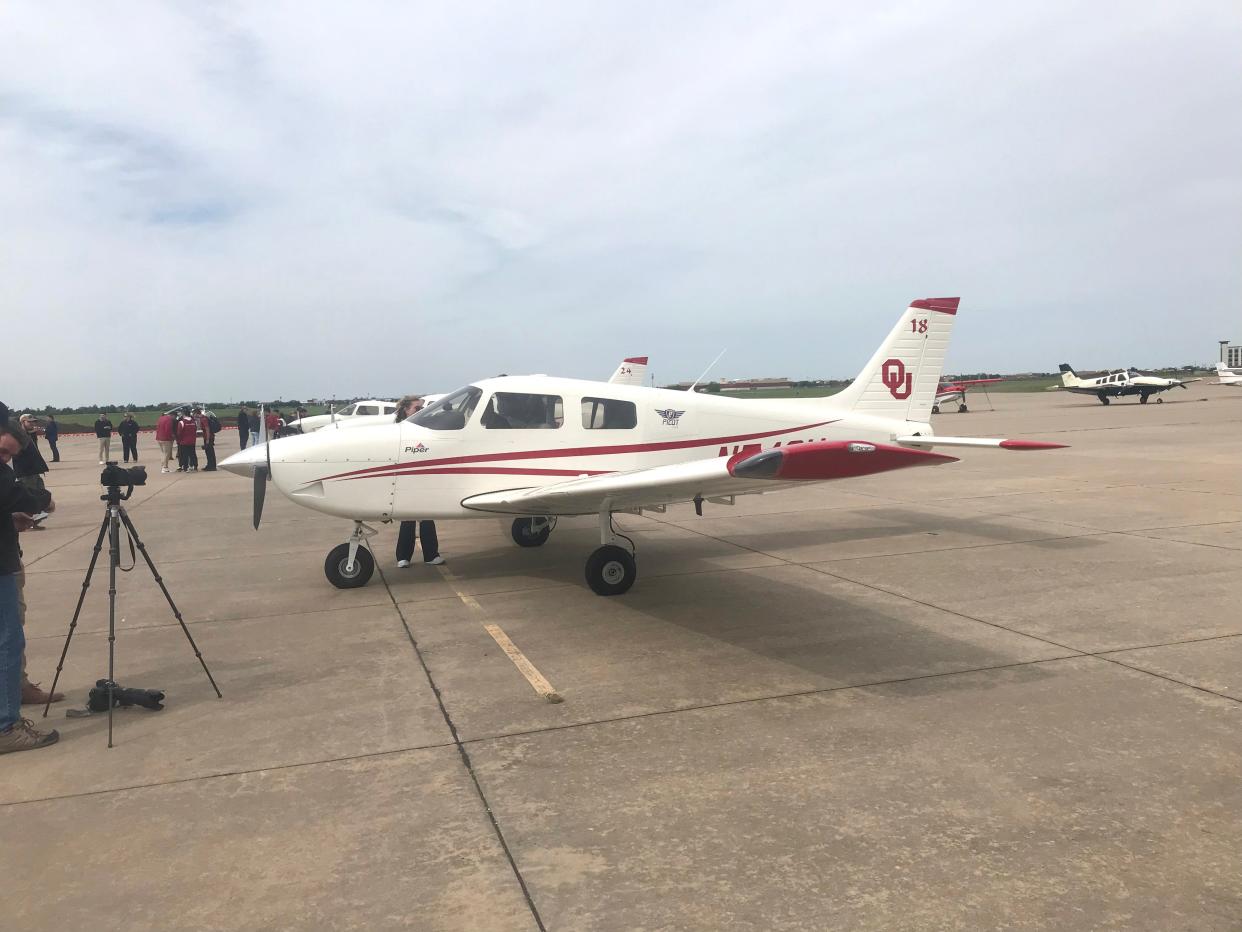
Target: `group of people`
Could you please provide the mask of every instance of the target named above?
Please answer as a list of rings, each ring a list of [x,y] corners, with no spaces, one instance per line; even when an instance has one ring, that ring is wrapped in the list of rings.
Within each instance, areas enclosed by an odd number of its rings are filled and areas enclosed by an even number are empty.
[[[131,455],[134,462],[138,462],[137,443],[140,427],[132,412],[127,412],[123,417],[119,426],[114,427],[106,412],[101,412],[94,423],[95,434],[99,443],[99,462],[101,466],[111,459],[111,439],[114,429],[121,439],[124,459],[126,463],[130,462]],[[59,457],[53,445],[54,461],[58,461]],[[49,418],[49,425],[55,424],[54,418]]]
[[[268,437],[273,438],[284,436],[289,432],[300,433],[297,422],[308,413],[306,407],[296,407],[288,420],[284,417],[279,407],[272,407],[263,414],[262,424]],[[260,417],[258,412],[252,411],[244,404],[238,412],[237,421],[241,449],[259,443],[260,431]]]
[[[188,409],[178,409],[160,416],[156,426],[156,440],[161,450],[162,458],[161,473],[169,473],[174,471],[170,466],[175,451],[178,464],[175,471],[185,473],[198,471],[197,439],[201,434],[205,461],[204,471],[216,471],[215,439],[222,426],[214,414],[205,413],[201,407],[195,406]]]
[[[55,504],[42,478],[49,470],[37,446],[37,423],[31,415],[13,416],[4,404],[0,402],[0,754],[40,748],[54,743],[60,738],[56,729],[41,731],[21,715],[21,706],[63,700],[63,693],[49,694],[27,678],[24,628],[26,609],[24,590],[25,575],[18,534],[39,529],[40,517],[55,510]],[[54,441],[48,441],[55,452]]]

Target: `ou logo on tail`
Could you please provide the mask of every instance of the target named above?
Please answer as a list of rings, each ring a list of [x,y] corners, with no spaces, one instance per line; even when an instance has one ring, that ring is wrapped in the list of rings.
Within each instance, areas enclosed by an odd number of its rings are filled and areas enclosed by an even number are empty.
[[[881,381],[889,390],[893,398],[899,400],[908,399],[912,393],[912,375],[908,373],[903,360],[896,358],[890,358],[884,362],[881,371]]]

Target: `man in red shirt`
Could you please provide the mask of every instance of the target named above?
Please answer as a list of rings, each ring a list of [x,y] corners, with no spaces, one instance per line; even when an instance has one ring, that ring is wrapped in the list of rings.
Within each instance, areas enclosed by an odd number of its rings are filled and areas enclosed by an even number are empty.
[[[156,439],[161,451],[163,459],[161,473],[170,473],[170,464],[173,454],[173,447],[175,439],[174,430],[174,419],[172,414],[166,413],[158,418],[156,428]]]
[[[268,440],[274,439],[280,430],[281,418],[277,409],[270,409],[265,416],[265,427]]]
[[[206,465],[203,471],[217,471],[214,447],[215,435],[211,428],[210,420],[201,408],[196,407],[193,412],[195,423],[203,438],[203,446],[206,458]]]
[[[175,435],[178,447],[178,471],[186,473],[197,468],[195,449],[197,433],[197,426],[194,419],[187,413],[183,412],[178,418],[175,425]]]

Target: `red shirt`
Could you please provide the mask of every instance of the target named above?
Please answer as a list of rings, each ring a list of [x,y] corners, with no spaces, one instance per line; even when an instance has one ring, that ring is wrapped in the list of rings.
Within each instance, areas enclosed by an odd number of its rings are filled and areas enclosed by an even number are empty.
[[[276,415],[271,413],[265,414],[265,423],[267,431],[274,434],[279,428],[280,424],[280,418]]]
[[[213,436],[210,427],[210,423],[206,415],[201,415],[195,418],[197,428],[201,430],[205,443],[210,442]]]
[[[193,419],[187,417],[179,420],[176,425],[176,438],[179,445],[194,445],[196,442],[197,430],[196,425]]]
[[[165,414],[159,417],[157,421],[156,432],[156,441],[172,441],[174,438],[174,433],[173,420],[171,415]]]

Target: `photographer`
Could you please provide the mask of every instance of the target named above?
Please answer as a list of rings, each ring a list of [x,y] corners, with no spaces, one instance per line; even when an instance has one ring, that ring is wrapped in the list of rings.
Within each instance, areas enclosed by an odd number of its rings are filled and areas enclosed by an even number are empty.
[[[0,754],[39,748],[55,743],[60,737],[55,730],[41,732],[35,729],[33,723],[20,715],[23,692],[23,659],[25,643],[19,606],[17,575],[21,569],[17,532],[33,526],[32,513],[55,510],[51,495],[45,490],[33,490],[20,485],[8,463],[29,445],[29,438],[17,424],[10,420],[8,408],[0,403]]]

